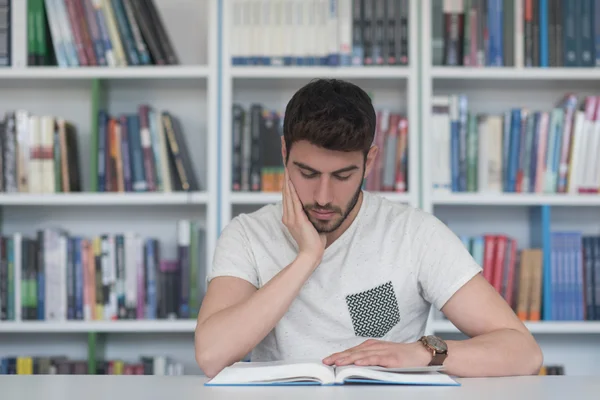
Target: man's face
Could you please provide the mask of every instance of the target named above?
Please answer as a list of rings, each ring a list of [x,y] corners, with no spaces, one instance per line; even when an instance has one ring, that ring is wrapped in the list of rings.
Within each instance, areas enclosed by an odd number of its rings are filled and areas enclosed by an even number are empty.
[[[289,175],[308,218],[318,232],[323,233],[333,232],[343,223],[358,201],[365,170],[364,156],[362,152],[343,152],[327,150],[304,141],[300,141],[293,144],[287,164]]]

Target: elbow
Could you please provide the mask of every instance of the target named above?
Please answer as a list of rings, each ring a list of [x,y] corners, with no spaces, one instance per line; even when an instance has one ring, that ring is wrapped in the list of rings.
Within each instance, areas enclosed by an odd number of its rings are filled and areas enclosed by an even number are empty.
[[[215,377],[223,368],[220,362],[212,356],[208,350],[196,347],[195,356],[196,362],[199,367],[204,375],[211,379]]]
[[[530,375],[538,375],[542,367],[544,359],[543,354],[541,348],[535,339],[531,334],[528,339],[528,345],[529,351],[526,352],[527,356],[527,362],[523,364],[527,367],[523,374]]]
[[[203,374],[210,379],[214,378],[223,368],[221,367],[215,362],[209,359],[199,352],[196,352],[196,361]]]
[[[214,378],[225,366],[222,359],[221,361],[214,350],[215,346],[211,346],[211,344],[201,340],[197,329],[195,335],[195,359],[198,366],[201,369],[202,373],[210,379]]]

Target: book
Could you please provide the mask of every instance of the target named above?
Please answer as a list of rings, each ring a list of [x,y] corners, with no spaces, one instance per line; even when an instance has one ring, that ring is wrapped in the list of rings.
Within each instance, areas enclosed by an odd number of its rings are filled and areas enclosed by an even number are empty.
[[[339,367],[327,365],[319,361],[303,360],[296,361],[252,362],[238,362],[225,368],[213,378],[205,382],[205,386],[231,386],[264,385],[268,386],[295,385],[338,385],[362,383],[367,384],[429,385],[444,386],[461,386],[458,382],[449,376],[441,372],[443,367],[388,368],[373,366],[359,366],[351,365]]]

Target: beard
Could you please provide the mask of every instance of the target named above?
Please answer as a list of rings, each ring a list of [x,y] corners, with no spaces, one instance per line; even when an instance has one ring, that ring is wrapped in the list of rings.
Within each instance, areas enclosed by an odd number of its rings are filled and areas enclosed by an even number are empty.
[[[316,229],[318,233],[331,233],[338,229],[347,218],[358,202],[362,189],[362,185],[360,183],[351,199],[343,210],[339,207],[329,204],[322,206],[314,204],[306,205],[303,208],[306,215],[309,220]],[[325,211],[330,211],[340,215],[339,217],[328,221],[324,221],[316,219],[309,213],[310,210]]]

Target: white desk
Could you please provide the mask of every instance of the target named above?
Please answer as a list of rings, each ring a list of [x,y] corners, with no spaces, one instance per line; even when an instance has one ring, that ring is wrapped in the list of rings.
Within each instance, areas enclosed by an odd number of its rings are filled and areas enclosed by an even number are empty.
[[[172,377],[144,376],[79,376],[51,375],[23,376],[0,376],[0,400],[124,400],[209,400],[232,399],[246,400],[271,399],[283,399],[287,400],[304,399],[316,400],[325,399],[348,399],[363,400],[388,399],[501,400],[554,400],[583,400],[600,398],[600,380],[596,377],[572,377],[558,376],[503,378],[458,379],[463,386],[457,387],[364,386],[354,386],[320,387],[316,386],[286,387],[203,387],[206,378],[187,376]]]

